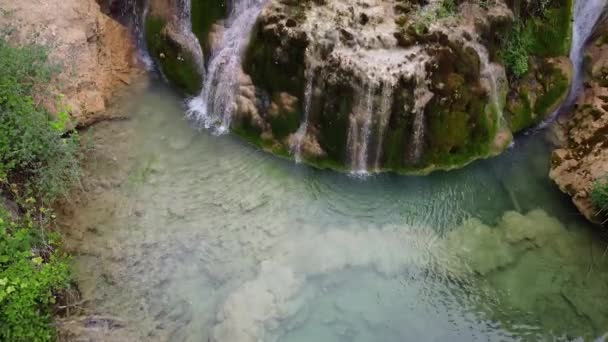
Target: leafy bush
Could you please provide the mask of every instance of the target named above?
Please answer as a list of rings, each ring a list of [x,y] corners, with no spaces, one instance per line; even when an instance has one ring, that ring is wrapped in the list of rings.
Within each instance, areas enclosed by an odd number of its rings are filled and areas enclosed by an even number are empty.
[[[529,66],[528,64],[530,43],[530,38],[528,31],[524,30],[521,24],[517,22],[505,40],[502,52],[502,57],[508,71],[517,78],[524,76],[528,72]]]
[[[65,258],[59,255],[56,249],[57,236],[53,234],[44,237],[41,230],[28,220],[19,223],[10,221],[5,211],[0,208],[0,340],[16,342],[52,341],[56,337],[51,321],[51,306],[55,301],[55,292],[69,287],[69,269]]]
[[[55,69],[47,64],[47,55],[41,47],[28,47],[20,48],[12,47],[0,38],[0,184],[16,182],[24,185],[22,196],[33,195],[44,201],[50,201],[67,191],[69,185],[79,176],[79,164],[77,156],[79,145],[77,134],[66,134],[66,121],[70,119],[65,108],[54,120],[46,110],[35,104],[33,94],[36,85],[47,83]]]
[[[606,212],[608,209],[608,177],[603,177],[605,178],[596,179],[592,186],[590,196],[592,203],[600,210],[600,214],[602,213],[607,214]]]

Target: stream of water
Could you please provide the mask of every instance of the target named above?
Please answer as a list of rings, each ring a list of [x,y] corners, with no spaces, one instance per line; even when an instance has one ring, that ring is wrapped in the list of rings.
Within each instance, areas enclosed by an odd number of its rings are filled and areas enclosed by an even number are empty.
[[[75,212],[67,243],[73,250],[78,282],[90,312],[122,319],[126,324],[113,328],[117,334],[128,329],[134,341],[325,341],[495,341],[596,339],[608,332],[608,260],[605,243],[590,229],[570,203],[547,178],[551,148],[541,134],[524,138],[499,158],[475,163],[462,170],[421,177],[403,177],[387,174],[372,176],[363,180],[292,164],[251,147],[230,136],[217,136],[191,128],[183,118],[182,102],[164,86],[154,82],[142,95],[132,96],[119,110],[132,113],[133,121],[99,124],[84,136],[96,140],[97,155],[89,168],[95,170],[86,205]]]
[[[250,34],[256,21],[266,2],[265,0],[235,0],[230,2],[230,13],[218,44],[212,52],[209,62],[208,70],[202,86],[202,90],[200,95],[190,100],[189,105],[189,117],[199,122],[206,128],[212,128],[218,134],[228,133],[235,108],[234,102],[241,68],[241,62],[242,56],[249,40]]]

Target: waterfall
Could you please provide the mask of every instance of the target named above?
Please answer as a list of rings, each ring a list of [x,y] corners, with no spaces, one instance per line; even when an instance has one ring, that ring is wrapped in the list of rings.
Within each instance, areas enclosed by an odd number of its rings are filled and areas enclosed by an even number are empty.
[[[485,86],[489,93],[490,100],[496,112],[498,121],[502,119],[504,114],[502,102],[500,99],[500,90],[498,82],[498,75],[504,74],[504,70],[502,66],[490,62],[487,49],[479,43],[475,42],[467,44],[470,46],[477,52],[480,60],[480,68],[481,80],[486,83]]]
[[[304,92],[303,115],[303,120],[299,128],[295,134],[295,139],[292,148],[296,163],[300,163],[302,159],[301,154],[301,147],[308,130],[309,118],[311,103],[312,103],[313,87],[315,77],[312,59],[307,57],[305,61],[306,65],[305,74],[305,87]],[[308,57],[309,53],[307,48],[306,54]]]
[[[114,2],[110,3],[110,14],[116,19],[127,27],[128,27],[132,34],[138,54],[138,58],[147,70],[154,70],[154,63],[152,57],[149,55],[145,40],[144,24],[148,11],[148,0],[126,0],[119,2]],[[118,6],[117,10],[112,6]]]
[[[572,30],[572,43],[569,57],[573,65],[573,78],[567,98],[555,112],[546,120],[539,125],[539,128],[544,128],[554,121],[559,116],[572,108],[576,101],[583,85],[584,77],[584,63],[586,47],[607,7],[607,0],[576,0],[574,7],[574,24]]]
[[[226,22],[226,26],[218,45],[211,54],[207,75],[204,79],[201,94],[188,102],[188,116],[202,123],[205,128],[211,128],[218,134],[223,134],[229,130],[233,113],[236,109],[235,100],[242,57],[256,20],[265,5],[266,0],[233,0],[229,16]]]
[[[412,130],[412,146],[410,158],[412,162],[418,162],[422,154],[422,149],[424,141],[425,129],[425,117],[424,112],[427,104],[432,99],[434,95],[428,88],[426,77],[426,71],[421,67],[416,73],[416,88],[414,92],[415,99],[414,110],[414,118]]]
[[[205,68],[204,55],[199,40],[192,31],[191,7],[191,0],[180,0],[179,2],[178,21],[180,34],[184,37],[189,51],[193,56],[195,60],[202,78],[205,79]]]
[[[369,145],[370,140],[374,109],[374,95],[376,87],[373,81],[369,81],[369,83],[363,87],[366,93],[359,97],[359,103],[355,112],[351,114],[347,146],[350,154],[351,170],[352,174],[363,175],[368,174],[367,166]]]
[[[376,153],[375,158],[374,167],[376,171],[380,171],[384,136],[390,119],[393,101],[394,84],[386,81],[383,86],[381,96],[382,96],[381,101],[380,107],[378,112],[379,116],[377,120],[377,139]]]

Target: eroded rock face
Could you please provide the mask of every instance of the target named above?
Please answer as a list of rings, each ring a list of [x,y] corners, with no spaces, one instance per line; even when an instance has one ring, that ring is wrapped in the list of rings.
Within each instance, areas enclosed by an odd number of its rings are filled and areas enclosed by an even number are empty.
[[[261,0],[252,2],[251,11],[263,8],[252,33],[240,67],[232,65],[235,58],[223,54],[236,33],[233,27],[249,15],[228,12],[229,7],[247,11],[247,2],[236,0],[228,6],[221,0],[196,0],[189,4],[189,0],[152,0],[146,26],[148,47],[169,80],[190,94],[201,94],[189,104],[189,117],[200,120],[202,125],[220,133],[230,130],[264,149],[317,166],[363,173],[388,170],[406,173],[427,173],[434,170],[460,167],[474,160],[500,154],[510,143],[514,133],[537,124],[554,111],[566,95],[572,72],[567,58],[572,1],[555,0],[541,13],[533,13],[518,1],[496,1],[480,3],[476,1],[334,0],[315,1]],[[528,74],[515,78],[505,71],[501,49],[513,26],[515,9],[524,28],[533,35]],[[205,60],[201,64],[187,41],[178,39],[188,36],[188,25],[205,51]],[[212,77],[205,82],[201,65],[211,68]],[[212,96],[201,90],[203,83],[214,91]],[[198,9],[202,3],[210,10],[201,16]],[[218,70],[232,74],[219,79]],[[284,99],[290,99],[291,105],[283,106]]]
[[[572,196],[574,203],[585,217],[595,222],[601,222],[601,218],[596,216],[598,209],[593,206],[589,196],[594,181],[608,175],[608,57],[607,30],[605,26],[600,37],[588,48],[589,71],[589,78],[573,112],[562,120],[557,128],[564,139],[562,147],[554,151],[550,176],[560,188],[564,192]]]
[[[395,1],[360,1],[332,0],[323,2],[302,2],[270,1],[260,17],[243,68],[252,78],[258,92],[271,100],[284,93],[300,99],[300,106],[276,119],[259,100],[260,113],[270,126],[274,140],[271,146],[281,145],[287,155],[299,151],[303,160],[318,165],[356,171],[391,170],[406,172],[423,172],[460,166],[476,159],[498,153],[509,144],[511,135],[502,114],[507,85],[504,69],[491,60],[482,35],[484,29],[493,29],[512,20],[512,13],[504,3],[485,9],[467,1],[442,18],[440,2],[419,5]],[[246,115],[240,115],[233,125],[251,126]],[[294,148],[294,144],[305,144],[316,148]],[[424,21],[433,15],[434,21]]]
[[[99,120],[99,115],[104,112],[109,101],[116,90],[130,83],[143,70],[137,59],[135,46],[127,29],[101,12],[100,7],[95,0],[26,0],[20,1],[0,0],[2,11],[0,15],[0,27],[7,28],[6,38],[11,42],[17,44],[35,43],[49,48],[49,59],[51,63],[58,64],[61,68],[61,72],[50,84],[48,93],[41,91],[38,99],[52,114],[67,106],[72,116],[81,127]]]

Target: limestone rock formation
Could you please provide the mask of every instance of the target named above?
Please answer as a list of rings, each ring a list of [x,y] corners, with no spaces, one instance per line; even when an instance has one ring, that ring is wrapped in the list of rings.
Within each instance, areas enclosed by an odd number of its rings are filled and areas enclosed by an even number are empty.
[[[102,13],[96,0],[0,0],[0,27],[5,28],[2,33],[8,41],[17,44],[35,43],[49,48],[49,60],[60,67],[61,72],[51,83],[46,91],[40,91],[37,99],[53,113],[66,107],[79,126],[85,126],[99,120],[99,115],[104,112],[109,101],[116,90],[130,83],[143,69],[137,59],[135,46],[128,30],[119,23]]]
[[[564,192],[572,196],[574,203],[585,217],[595,222],[600,222],[601,218],[596,216],[598,209],[593,206],[589,196],[594,181],[608,175],[608,43],[607,27],[604,27],[595,42],[589,47],[587,55],[588,61],[588,79],[584,86],[584,90],[573,112],[562,120],[558,129],[565,140],[562,147],[554,151],[550,176],[560,188]]]
[[[213,40],[210,39],[221,26],[217,25],[214,30],[213,24],[225,15],[224,0],[207,1],[203,0],[150,0],[147,4],[147,16],[145,20],[145,35],[147,46],[151,55],[156,61],[162,74],[175,86],[188,95],[193,95],[200,91],[204,73],[204,51],[209,52]],[[201,44],[199,40],[206,43]]]
[[[447,170],[465,165],[477,159],[500,154],[510,143],[514,133],[537,124],[553,112],[566,96],[572,73],[567,57],[571,25],[572,1],[566,0],[552,1],[542,13],[533,12],[519,1],[457,1],[355,0],[296,1],[282,0],[215,0],[204,2],[209,11],[199,12],[202,0],[152,0],[150,5],[146,28],[148,47],[164,75],[191,96],[201,93],[190,102],[189,116],[219,134],[229,130],[271,152],[320,167],[362,173],[381,171],[424,174],[436,170]],[[503,43],[514,29],[515,17],[532,39],[528,73],[516,78],[504,66]],[[201,62],[192,45],[198,45],[205,55]],[[249,42],[245,49],[240,46],[243,33]],[[193,32],[197,39],[182,39]],[[254,26],[251,16],[259,14]],[[230,53],[243,55],[236,59]],[[205,66],[210,74],[205,78]]]

